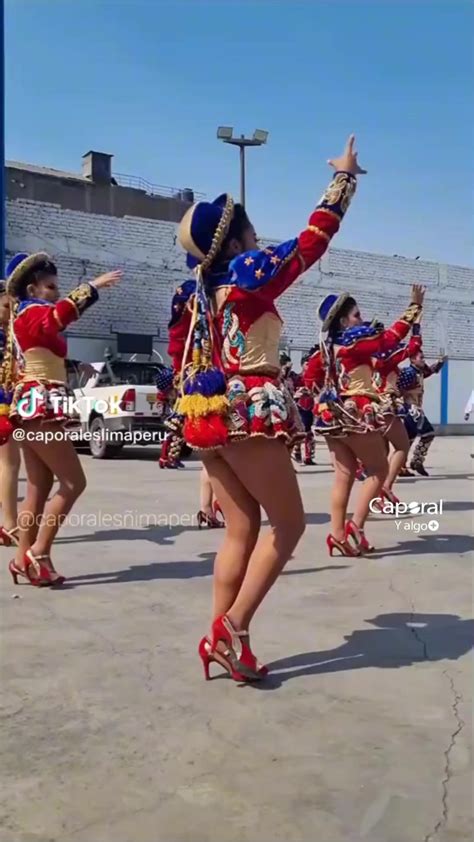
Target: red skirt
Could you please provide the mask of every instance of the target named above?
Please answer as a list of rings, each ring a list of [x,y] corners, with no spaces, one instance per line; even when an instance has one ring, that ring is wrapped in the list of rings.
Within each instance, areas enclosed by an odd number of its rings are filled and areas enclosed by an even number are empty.
[[[349,396],[341,396],[336,400],[316,404],[314,408],[315,421],[314,428],[315,434],[324,436],[341,437],[353,434],[362,434],[377,431],[382,433],[386,432],[394,418],[395,413],[391,401],[383,402],[375,397],[370,397],[366,395],[353,395]]]
[[[280,439],[291,445],[304,438],[304,432],[299,412],[291,394],[284,382],[278,377],[247,375],[236,375],[229,378],[227,388],[227,396],[230,404],[227,420],[230,440],[239,440],[257,436]]]
[[[206,450],[217,449],[233,442],[240,441],[259,436],[269,439],[280,439],[290,447],[303,439],[305,435],[297,407],[288,389],[279,377],[244,375],[231,375],[227,382],[226,394],[228,405],[225,415],[220,417],[221,433],[219,445],[205,443],[207,439],[212,440],[212,435],[207,435],[207,430],[211,431],[213,422],[212,416],[204,416],[199,420],[200,431],[198,436],[190,433],[186,418],[175,413],[167,423],[168,428],[173,430],[175,435],[181,435],[187,445],[196,450]]]
[[[77,424],[80,419],[74,406],[75,396],[72,390],[64,383],[29,381],[25,383],[19,383],[15,389],[11,406],[10,416],[16,425],[35,420],[68,422],[68,426]]]

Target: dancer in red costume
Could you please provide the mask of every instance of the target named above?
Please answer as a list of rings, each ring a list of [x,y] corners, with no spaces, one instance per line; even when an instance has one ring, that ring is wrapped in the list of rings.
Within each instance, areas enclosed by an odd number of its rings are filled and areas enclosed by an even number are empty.
[[[424,413],[423,408],[424,381],[429,377],[440,372],[447,359],[446,355],[442,357],[435,363],[430,366],[426,361],[420,342],[419,346],[410,357],[410,365],[404,368],[400,372],[397,384],[405,402],[407,410],[405,423],[410,444],[418,437],[418,442],[414,450],[409,467],[422,476],[428,476],[424,463],[429,449],[435,437],[434,428]]]
[[[244,210],[225,194],[211,203],[199,203],[186,213],[179,230],[179,241],[188,253],[188,266],[195,269],[195,278],[182,285],[173,299],[169,351],[182,382],[176,410],[186,443],[200,450],[227,523],[224,540],[215,560],[213,620],[209,637],[202,638],[199,649],[207,677],[211,661],[217,661],[238,681],[259,680],[264,673],[250,647],[249,625],[260,604],[291,555],[304,530],[305,520],[302,502],[288,447],[302,435],[296,407],[281,378],[278,350],[282,324],[274,301],[325,252],[332,237],[336,234],[354,192],[359,168],[351,137],[342,156],[331,163],[336,172],[304,230],[296,239],[259,251],[254,230]],[[272,531],[260,536],[261,507],[266,511]]]
[[[383,351],[373,357],[374,379],[374,384],[380,397],[382,406],[388,407],[393,413],[393,418],[385,433],[386,443],[392,445],[393,451],[390,457],[388,473],[382,488],[381,496],[395,503],[400,502],[392,490],[395,482],[406,462],[410,446],[410,441],[405,427],[406,405],[398,385],[398,380],[400,373],[400,364],[418,351],[421,347],[420,324],[415,322],[412,329],[412,336],[407,344],[402,343],[396,348],[390,351]]]
[[[311,350],[308,354],[303,355],[301,359],[302,371],[297,377],[294,399],[298,408],[305,435],[304,439],[301,445],[297,445],[295,449],[297,453],[296,461],[301,462],[307,466],[315,465],[314,456],[315,443],[312,429],[313,425],[313,411],[314,399],[311,389],[305,384],[304,375],[304,367],[312,352]]]
[[[328,334],[324,346],[326,381],[316,408],[315,432],[325,436],[331,453],[335,472],[331,506],[331,532],[326,540],[331,556],[336,549],[341,555],[353,556],[373,550],[364,534],[364,527],[369,511],[370,501],[378,496],[388,471],[385,441],[383,435],[395,418],[392,401],[382,401],[373,384],[373,354],[387,353],[396,348],[420,314],[425,290],[414,285],[410,305],[400,319],[385,331],[380,325],[364,323],[357,303],[348,293],[327,295],[318,309],[323,332]],[[360,489],[352,520],[346,521],[348,503],[357,468],[357,459],[364,465],[367,476]]]
[[[319,346],[314,346],[310,351],[304,363],[301,375],[301,379],[306,389],[311,394],[311,409],[313,425],[312,429],[313,451],[316,445],[314,433],[314,425],[315,413],[319,400],[319,395],[324,386],[325,380],[325,369],[321,350]]]
[[[3,523],[0,527],[0,546],[10,547],[18,544],[17,510],[18,484],[20,465],[20,449],[18,443],[10,436],[0,448],[0,499]],[[5,281],[0,281],[0,337],[1,341],[0,356],[0,365],[7,363],[7,359],[4,360],[4,353],[7,343],[9,328],[12,302],[6,292]],[[3,403],[5,414],[9,413],[9,405]]]
[[[59,527],[86,485],[85,477],[73,443],[64,433],[66,426],[74,417],[66,401],[72,395],[66,384],[65,359],[68,345],[60,333],[98,299],[98,290],[113,286],[120,280],[121,272],[110,272],[89,283],[82,283],[64,299],[59,300],[56,268],[47,253],[21,254],[12,259],[7,269],[7,292],[17,301],[9,335],[10,346],[7,351],[11,360],[13,342],[20,359],[20,374],[15,378],[4,368],[3,372],[4,406],[10,404],[9,414],[12,423],[24,429],[25,437],[22,445],[27,475],[27,491],[19,516],[19,547],[15,560],[9,564],[15,584],[20,576],[36,586],[61,584],[66,580],[57,573],[51,560],[51,548]],[[51,499],[46,503],[55,478],[59,480],[59,487]]]

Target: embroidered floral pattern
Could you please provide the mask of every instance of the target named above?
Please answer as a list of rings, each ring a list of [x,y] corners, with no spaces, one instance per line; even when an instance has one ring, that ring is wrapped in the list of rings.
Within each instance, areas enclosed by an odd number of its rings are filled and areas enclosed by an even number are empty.
[[[321,206],[333,211],[342,217],[346,213],[356,189],[356,179],[348,174],[343,172],[338,172],[335,176],[318,203],[318,207]]]
[[[243,333],[240,329],[240,325],[238,317],[234,311],[231,303],[225,306],[223,314],[223,323],[222,330],[224,339],[223,346],[223,351],[224,357],[227,363],[234,364],[238,362],[245,349],[245,338]]]

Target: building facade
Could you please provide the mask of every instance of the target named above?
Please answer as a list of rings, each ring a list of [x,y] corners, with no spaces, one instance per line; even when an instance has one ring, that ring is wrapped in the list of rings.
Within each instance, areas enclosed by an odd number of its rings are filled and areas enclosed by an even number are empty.
[[[48,251],[58,264],[60,286],[65,292],[79,282],[115,267],[125,271],[120,287],[103,294],[102,301],[68,331],[71,356],[88,361],[101,359],[106,346],[114,350],[118,334],[150,335],[156,350],[166,358],[166,328],[172,291],[189,274],[176,235],[177,224],[191,201],[200,197],[188,188],[179,191],[153,186],[132,177],[112,174],[111,156],[92,152],[83,157],[83,174],[67,173],[20,163],[7,163],[5,176],[7,200],[7,258],[19,251]],[[402,312],[408,300],[412,283],[422,283],[428,287],[423,324],[424,348],[429,359],[446,352],[450,360],[443,373],[426,381],[426,412],[436,424],[463,425],[463,409],[474,382],[474,269],[337,249],[332,249],[281,298],[279,308],[285,323],[284,345],[289,348],[297,366],[302,352],[318,340],[317,304],[327,292],[347,290],[356,296],[366,319],[376,317],[388,324]]]

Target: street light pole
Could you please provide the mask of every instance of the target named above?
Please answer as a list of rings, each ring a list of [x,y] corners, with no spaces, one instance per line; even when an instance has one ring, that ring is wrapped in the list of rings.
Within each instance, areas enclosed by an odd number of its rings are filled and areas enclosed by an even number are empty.
[[[240,147],[240,201],[243,207],[245,207],[245,145],[241,144]]]
[[[240,153],[240,203],[245,207],[246,194],[245,171],[245,148],[249,146],[259,146],[263,145],[267,142],[268,132],[261,130],[255,130],[254,134],[252,138],[246,138],[243,134],[239,137],[233,137],[233,128],[222,126],[218,128],[217,137],[224,142],[239,147]]]

